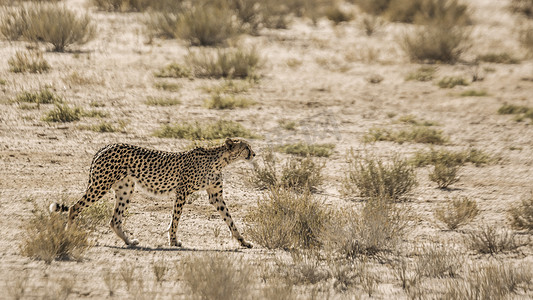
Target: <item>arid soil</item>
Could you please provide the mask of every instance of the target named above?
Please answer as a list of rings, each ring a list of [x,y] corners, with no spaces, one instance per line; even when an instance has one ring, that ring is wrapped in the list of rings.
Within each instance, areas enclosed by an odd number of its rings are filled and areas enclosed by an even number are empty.
[[[410,114],[417,119],[435,122],[450,140],[446,145],[433,147],[454,150],[476,148],[496,157],[496,162],[480,167],[468,164],[460,168],[460,181],[443,191],[427,178],[431,167],[416,168],[418,183],[408,203],[416,213],[418,220],[405,243],[413,247],[429,241],[453,244],[471,263],[498,260],[511,264],[533,266],[533,250],[531,242],[514,251],[493,256],[476,254],[463,245],[461,232],[445,230],[432,213],[442,203],[454,197],[466,196],[477,202],[481,212],[472,225],[488,224],[510,229],[506,210],[530,194],[533,184],[533,131],[530,120],[516,122],[510,115],[500,115],[496,112],[504,103],[533,106],[533,63],[516,38],[517,17],[506,9],[507,1],[477,0],[469,2],[473,10],[472,47],[463,55],[464,61],[453,65],[438,65],[435,80],[426,82],[406,81],[406,76],[421,66],[410,62],[398,44],[398,38],[411,25],[388,23],[371,37],[366,36],[356,20],[336,26],[325,18],[316,24],[298,19],[286,30],[266,30],[258,36],[243,36],[240,43],[257,46],[265,62],[259,81],[245,94],[258,103],[250,107],[231,110],[213,110],[203,106],[207,94],[202,87],[223,82],[215,79],[162,79],[153,77],[154,72],[172,62],[182,62],[188,46],[177,40],[147,40],[139,13],[109,13],[88,9],[98,25],[98,37],[75,52],[45,52],[44,57],[51,65],[50,72],[42,74],[10,73],[7,61],[18,50],[24,50],[28,43],[0,41],[0,78],[6,81],[0,88],[0,299],[11,297],[9,289],[22,274],[29,278],[23,298],[36,299],[52,295],[67,277],[75,280],[69,299],[110,297],[102,275],[107,270],[118,271],[125,262],[136,264],[136,275],[143,278],[145,294],[130,294],[121,280],[113,296],[119,299],[146,296],[164,299],[188,299],[191,293],[174,271],[186,255],[222,253],[245,260],[259,275],[264,266],[289,255],[282,250],[268,250],[255,243],[254,249],[242,249],[232,236],[203,191],[197,200],[186,206],[180,221],[178,234],[184,248],[168,248],[166,230],[168,226],[173,199],[155,198],[136,191],[125,227],[141,243],[139,248],[127,248],[107,225],[100,225],[91,238],[95,244],[81,261],[57,261],[47,264],[21,255],[20,244],[24,237],[22,226],[35,209],[43,209],[56,200],[72,203],[81,197],[86,186],[91,159],[95,152],[106,144],[122,142],[169,151],[182,151],[191,141],[153,137],[153,132],[163,124],[224,119],[236,121],[263,138],[249,140],[259,157],[269,147],[298,141],[335,143],[334,155],[323,159],[325,182],[316,193],[331,209],[359,205],[339,193],[346,168],[346,153],[351,149],[358,153],[371,153],[384,159],[396,154],[409,159],[417,150],[430,149],[428,144],[386,142],[364,143],[361,138],[373,127],[407,128],[396,119]],[[126,123],[122,132],[102,133],[86,130],[84,126],[98,124],[102,119],[85,117],[73,123],[47,123],[41,118],[54,105],[41,105],[40,109],[26,110],[11,101],[19,92],[36,90],[47,85],[70,104],[109,113],[103,120],[113,124]],[[246,182],[253,166],[239,161],[225,170],[225,200],[239,229],[246,235],[246,214],[255,208],[263,193]],[[372,298],[387,299],[408,298],[389,266],[378,261],[370,261],[381,280]],[[517,64],[467,63],[480,54],[505,52],[522,60]],[[444,76],[462,76],[470,81],[475,73],[484,79],[451,89],[441,88],[434,83]],[[346,293],[322,286],[319,292],[333,299],[368,297],[358,285]],[[153,283],[152,263],[165,259],[171,271],[161,285]],[[181,104],[169,107],[147,106],[146,97],[173,97],[181,99]],[[179,83],[181,87],[177,93],[154,88],[155,82]],[[297,288],[296,295],[303,299],[310,297],[316,286],[305,285]],[[486,90],[487,96],[463,97],[458,94],[467,90]],[[256,275],[251,293],[259,295],[264,282]],[[425,284],[433,292],[443,286],[445,281],[436,279]],[[532,297],[531,289],[518,291],[512,296],[523,300]],[[283,129],[279,123],[285,120],[297,122],[296,131]],[[66,1],[70,7],[79,7],[84,1]],[[85,79],[82,83],[71,80],[74,72]],[[370,83],[370,77],[382,76],[380,83]],[[113,202],[112,191],[102,201]],[[286,159],[289,155],[278,153],[278,159]]]

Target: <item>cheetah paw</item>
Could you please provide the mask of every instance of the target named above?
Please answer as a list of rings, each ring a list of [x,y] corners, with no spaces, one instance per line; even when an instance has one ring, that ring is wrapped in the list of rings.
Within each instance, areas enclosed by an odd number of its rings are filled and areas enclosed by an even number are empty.
[[[169,246],[174,247],[172,246],[177,247],[181,247],[182,245],[181,241],[174,240],[169,242]]]
[[[135,239],[131,239],[128,244],[128,246],[135,246],[139,244],[139,240]]]
[[[253,244],[250,243],[245,241],[242,241],[241,244],[243,247],[248,248],[253,248]]]

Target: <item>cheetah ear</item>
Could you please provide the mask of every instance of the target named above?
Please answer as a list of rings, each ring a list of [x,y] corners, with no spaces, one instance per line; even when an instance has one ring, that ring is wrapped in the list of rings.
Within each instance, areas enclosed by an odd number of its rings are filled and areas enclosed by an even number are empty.
[[[234,142],[231,138],[227,138],[225,142],[226,146],[230,149],[234,146]]]

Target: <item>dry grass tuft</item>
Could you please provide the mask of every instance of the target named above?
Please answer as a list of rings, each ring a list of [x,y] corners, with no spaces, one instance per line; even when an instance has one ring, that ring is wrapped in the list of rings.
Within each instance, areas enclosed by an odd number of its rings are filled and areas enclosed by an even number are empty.
[[[322,244],[321,237],[327,225],[331,218],[331,212],[325,208],[323,203],[319,201],[308,191],[300,193],[281,188],[272,188],[264,197],[257,202],[258,207],[250,212],[247,217],[254,225],[250,228],[248,233],[251,238],[266,248],[273,249],[312,248],[318,247]]]
[[[533,192],[529,197],[522,200],[521,203],[511,208],[508,212],[508,214],[512,227],[518,229],[525,229],[530,231],[533,230]]]
[[[224,300],[246,298],[243,296],[248,294],[252,282],[253,270],[247,263],[243,262],[241,258],[230,257],[226,254],[215,253],[211,253],[207,255],[191,255],[184,257],[179,270],[187,286],[190,290],[194,299],[217,299]]]
[[[263,65],[263,60],[258,52],[255,48],[246,48],[239,47],[235,48],[217,49],[216,52],[209,49],[204,49],[194,52],[190,52],[186,58],[187,63],[191,69],[195,77],[222,78],[252,78],[256,76],[256,71]]]
[[[293,144],[286,144],[277,148],[280,151],[287,154],[292,154],[305,157],[307,156],[328,157],[333,154],[333,150],[336,146],[333,144],[309,144],[300,142]]]
[[[202,140],[223,139],[229,137],[258,138],[247,129],[237,122],[221,119],[215,122],[207,123],[193,122],[195,123],[182,123],[174,125],[164,125],[153,133],[154,136],[161,138],[181,138],[193,140]]]
[[[156,77],[163,78],[188,78],[192,77],[191,71],[186,67],[176,63],[171,63],[159,71],[154,73],[155,78]]]
[[[50,67],[48,63],[43,57],[42,52],[36,51],[28,51],[24,52],[20,51],[17,51],[14,56],[9,59],[8,63],[10,67],[9,71],[16,73],[45,73],[49,71]]]
[[[494,63],[507,64],[519,64],[520,60],[508,54],[508,53],[503,52],[501,53],[488,53],[481,55],[479,55],[476,59],[482,62]]]
[[[437,219],[445,224],[449,230],[454,230],[461,226],[466,224],[470,222],[479,214],[479,210],[475,201],[471,200],[466,197],[459,199],[455,199],[447,204],[441,207],[436,209],[434,214]]]
[[[43,121],[52,122],[61,122],[63,123],[76,121],[80,120],[83,113],[82,109],[78,107],[71,107],[66,104],[56,104],[54,109],[51,110],[43,116]]]
[[[383,198],[399,200],[405,197],[417,184],[415,171],[406,160],[401,159],[395,155],[390,162],[384,162],[383,160],[369,156],[363,157],[356,155],[352,151],[348,153],[348,169],[343,180],[343,184],[342,193],[347,196],[357,195],[367,198]]]
[[[447,166],[460,166],[467,163],[471,163],[478,167],[483,165],[492,163],[495,159],[490,155],[481,150],[471,148],[471,149],[460,151],[453,151],[444,149],[440,150],[431,149],[427,151],[417,151],[411,161],[415,166],[420,167],[428,165],[434,165],[441,164]]]
[[[437,83],[440,88],[453,88],[456,86],[468,86],[469,84],[464,78],[460,77],[444,77]]]
[[[89,232],[81,229],[76,223],[66,229],[66,219],[59,214],[55,213],[51,214],[37,209],[33,216],[28,220],[23,228],[24,236],[22,243],[20,246],[22,254],[26,256],[42,260],[48,263],[56,259],[65,260],[71,259],[80,260],[91,245],[88,240]]]
[[[438,163],[434,165],[433,171],[429,175],[429,179],[437,184],[440,189],[444,189],[453,184],[459,181],[458,171],[459,167],[455,165],[449,166],[442,164]]]
[[[406,78],[407,81],[413,80],[418,81],[424,82],[433,80],[435,74],[437,70],[437,68],[432,66],[422,66],[414,72],[409,73]]]
[[[464,261],[463,257],[449,245],[441,245],[434,243],[430,243],[428,244],[424,244],[418,251],[418,255],[416,261],[416,267],[421,276],[426,276],[434,278],[453,277],[457,277],[463,267]]]
[[[146,98],[145,104],[151,106],[161,106],[165,107],[178,105],[181,104],[181,100],[174,98],[153,97],[152,97],[151,96]]]
[[[491,254],[491,255],[503,252],[511,251],[515,250],[522,245],[519,241],[515,233],[510,231],[497,229],[496,226],[492,226],[484,225],[486,226],[481,226],[477,229],[470,232],[465,240],[466,243],[470,249],[482,254]]]
[[[414,126],[409,129],[405,129],[397,131],[381,128],[371,128],[367,134],[363,138],[363,142],[390,141],[396,142],[401,144],[407,142],[434,144],[440,145],[448,142],[448,138],[444,136],[441,130],[434,129],[427,126]]]
[[[17,95],[14,101],[19,103],[22,102],[31,103],[35,103],[39,109],[41,104],[58,104],[63,102],[63,99],[47,88],[43,88],[38,91],[34,92],[23,92]]]
[[[246,108],[252,106],[256,102],[248,98],[231,95],[218,94],[214,94],[209,98],[205,100],[205,104],[208,108],[213,109],[225,109]]]

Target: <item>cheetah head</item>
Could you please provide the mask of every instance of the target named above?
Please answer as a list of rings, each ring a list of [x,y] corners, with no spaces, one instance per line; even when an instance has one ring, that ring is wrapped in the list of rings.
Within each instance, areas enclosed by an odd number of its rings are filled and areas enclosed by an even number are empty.
[[[245,160],[250,161],[256,156],[248,142],[242,139],[236,138],[226,138],[225,144],[228,150],[229,154],[229,159],[233,161],[241,159]]]

